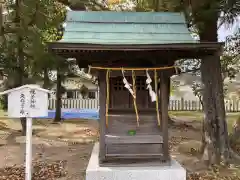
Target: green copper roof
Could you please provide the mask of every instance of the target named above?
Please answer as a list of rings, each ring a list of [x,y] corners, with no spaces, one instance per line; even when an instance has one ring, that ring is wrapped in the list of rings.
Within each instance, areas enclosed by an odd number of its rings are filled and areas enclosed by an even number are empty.
[[[180,13],[158,12],[130,12],[90,11],[69,11],[67,14],[65,31],[62,39],[60,42],[72,43],[91,44],[117,44],[121,45],[132,44],[162,44],[185,43],[194,43],[195,41],[190,34],[189,30],[187,28],[184,16]]]

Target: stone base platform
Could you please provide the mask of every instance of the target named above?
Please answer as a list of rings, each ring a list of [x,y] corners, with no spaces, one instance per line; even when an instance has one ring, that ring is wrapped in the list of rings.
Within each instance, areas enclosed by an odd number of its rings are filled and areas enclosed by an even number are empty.
[[[141,163],[134,163],[134,166],[129,165],[131,166],[122,165],[122,167],[118,166],[113,167],[115,166],[107,167],[108,166],[100,167],[99,164],[99,160],[98,156],[99,152],[99,145],[100,144],[96,143],[93,149],[92,153],[86,172],[86,180],[186,180],[186,171],[177,161],[173,160],[171,160],[171,162],[167,164],[162,163],[156,164],[157,163],[151,164],[147,162]]]

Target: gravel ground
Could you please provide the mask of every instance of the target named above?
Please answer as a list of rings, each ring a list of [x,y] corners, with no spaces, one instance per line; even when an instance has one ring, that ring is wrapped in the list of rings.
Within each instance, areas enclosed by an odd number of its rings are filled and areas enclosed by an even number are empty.
[[[85,170],[87,166],[88,160],[93,146],[92,144],[70,145],[65,144],[66,145],[54,147],[53,145],[49,146],[43,145],[33,145],[33,162],[34,166],[33,175],[33,180],[79,180],[83,180],[85,175]],[[7,180],[5,179],[14,180],[24,180],[24,159],[25,145],[22,144],[20,145],[4,146],[0,147],[0,157],[3,157],[2,161],[0,161],[0,180]]]

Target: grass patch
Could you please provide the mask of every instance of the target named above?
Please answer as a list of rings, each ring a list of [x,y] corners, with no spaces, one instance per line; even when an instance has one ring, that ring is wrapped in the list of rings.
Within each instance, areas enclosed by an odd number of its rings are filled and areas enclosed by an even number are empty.
[[[41,125],[45,126],[53,122],[53,119],[33,119],[33,125]]]
[[[239,116],[240,114],[238,113],[227,113],[227,121],[228,127],[228,131],[231,135],[233,129],[233,125]]]
[[[94,122],[98,122],[98,120],[90,119],[67,119],[63,121],[64,123],[79,124],[87,124],[90,122],[88,121]]]
[[[97,122],[98,122],[98,120],[86,119],[67,119],[63,120],[59,123],[70,124],[80,124],[84,125],[87,124],[85,125],[89,124],[89,121],[94,122],[92,123]],[[53,123],[54,119],[33,119],[33,125],[48,126],[48,125]]]
[[[3,118],[7,117],[7,112],[3,110],[0,110],[0,118],[5,117]]]
[[[183,116],[181,117],[186,117],[187,119],[187,117],[198,121],[202,121],[203,119],[203,113],[198,111],[170,111],[170,113],[168,114],[179,117]],[[226,113],[228,128],[228,132],[230,133],[232,132],[232,128],[235,121],[240,115],[240,113]]]
[[[169,114],[173,116],[180,116],[192,118],[195,118],[199,120],[203,118],[203,113],[198,111],[170,111]]]

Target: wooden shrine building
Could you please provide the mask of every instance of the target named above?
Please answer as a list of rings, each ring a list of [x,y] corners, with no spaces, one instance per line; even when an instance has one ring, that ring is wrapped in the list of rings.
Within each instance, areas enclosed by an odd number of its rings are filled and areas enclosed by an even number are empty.
[[[84,68],[91,67],[91,73],[95,73],[98,77],[99,82],[100,100],[100,150],[99,157],[102,164],[110,162],[120,163],[129,160],[152,159],[165,161],[169,161],[168,128],[168,90],[169,86],[168,79],[174,74],[179,72],[174,65],[176,60],[191,58],[199,58],[221,52],[222,45],[218,43],[206,42],[198,42],[193,39],[187,27],[183,14],[179,13],[160,12],[156,13],[152,12],[123,12],[71,11],[67,14],[65,31],[62,40],[55,42],[49,44],[49,50],[65,58],[76,58],[78,64],[80,68]],[[128,83],[131,84],[128,88]]]

